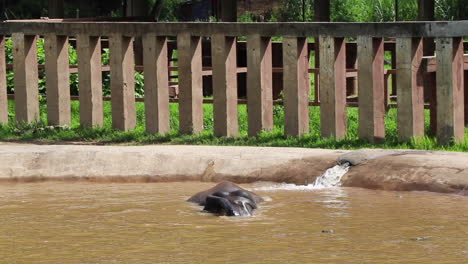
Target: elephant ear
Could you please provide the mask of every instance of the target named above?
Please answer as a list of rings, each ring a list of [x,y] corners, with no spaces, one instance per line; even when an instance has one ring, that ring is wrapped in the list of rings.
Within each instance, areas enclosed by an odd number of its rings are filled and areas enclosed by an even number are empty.
[[[206,199],[208,195],[207,193],[206,195],[206,191],[195,194],[186,201],[196,203],[202,206],[204,206],[206,203]]]

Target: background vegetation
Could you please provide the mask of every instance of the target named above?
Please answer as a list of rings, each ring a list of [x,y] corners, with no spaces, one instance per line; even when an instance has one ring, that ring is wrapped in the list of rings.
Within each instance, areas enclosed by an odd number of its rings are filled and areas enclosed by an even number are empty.
[[[375,22],[392,21],[396,21],[395,6],[395,0],[331,0],[331,21],[338,21]],[[88,0],[65,0],[65,17],[114,17],[123,16],[122,1],[110,0],[102,0],[98,1]],[[272,2],[281,2],[281,7],[275,10],[265,18],[268,21],[313,21],[313,10],[314,0],[272,0]],[[36,18],[47,16],[47,0],[3,0],[3,3],[7,9],[6,13],[9,19]],[[468,19],[468,6],[466,0],[436,0],[435,15],[437,20],[451,20]],[[161,21],[177,21],[181,20],[180,6],[190,1],[186,0],[165,0],[161,15]],[[417,14],[417,0],[398,0],[398,20],[409,21],[416,20]],[[257,19],[253,14],[240,14],[239,21],[253,21]],[[151,6],[157,0],[147,0]],[[270,8],[265,5],[265,9]]]

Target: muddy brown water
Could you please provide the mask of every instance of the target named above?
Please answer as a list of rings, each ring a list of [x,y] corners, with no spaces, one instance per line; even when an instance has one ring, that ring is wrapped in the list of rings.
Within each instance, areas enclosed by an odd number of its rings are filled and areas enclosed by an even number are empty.
[[[211,187],[212,183],[187,182],[181,183],[112,184],[48,182],[23,184],[0,184],[0,263],[222,263],[422,263],[468,263],[468,197],[422,192],[391,192],[349,188],[301,191],[281,190],[255,191],[267,199],[253,217],[218,217],[201,212],[201,208],[184,201],[193,194]],[[256,188],[271,184],[257,183],[243,187]]]

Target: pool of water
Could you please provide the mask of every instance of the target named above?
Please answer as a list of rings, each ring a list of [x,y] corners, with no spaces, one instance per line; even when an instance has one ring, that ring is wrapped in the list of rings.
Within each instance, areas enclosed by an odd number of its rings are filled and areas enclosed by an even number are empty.
[[[283,190],[279,188],[264,188],[273,185],[268,183],[259,183],[242,186],[257,189],[257,193],[267,198],[253,217],[218,217],[201,212],[201,207],[184,201],[193,194],[211,187],[212,183],[187,182],[183,183],[114,184],[48,182],[42,183],[0,185],[0,263],[221,263],[412,263],[450,263],[457,264],[468,263],[468,197],[421,192],[390,192],[348,188],[312,190]]]

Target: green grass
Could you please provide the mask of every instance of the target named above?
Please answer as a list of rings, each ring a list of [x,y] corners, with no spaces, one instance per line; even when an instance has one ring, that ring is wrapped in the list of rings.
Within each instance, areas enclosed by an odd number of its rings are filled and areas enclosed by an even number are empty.
[[[322,139],[320,135],[320,107],[310,107],[310,134],[297,138],[284,136],[283,129],[283,106],[274,106],[274,130],[269,133],[265,132],[256,137],[247,137],[247,113],[245,105],[239,105],[239,127],[240,133],[239,137],[213,137],[213,106],[209,104],[204,104],[204,121],[205,131],[197,135],[185,135],[179,134],[178,109],[178,104],[170,104],[171,116],[171,132],[167,135],[152,135],[145,132],[144,103],[137,103],[137,126],[134,130],[125,132],[112,129],[111,118],[111,109],[110,102],[104,102],[105,123],[103,127],[94,129],[82,128],[79,124],[79,102],[72,101],[72,123],[69,130],[53,129],[55,130],[38,129],[47,125],[46,105],[41,105],[41,122],[33,125],[17,125],[14,121],[14,114],[10,115],[11,121],[8,125],[0,126],[0,141],[15,141],[53,143],[80,142],[96,144],[129,144],[133,145],[148,144],[181,144],[204,145],[261,146],[296,147],[342,149],[378,148],[418,149],[433,150],[468,151],[468,130],[465,137],[466,143],[447,146],[438,146],[436,140],[432,137],[418,138],[406,143],[400,143],[397,138],[396,109],[391,109],[386,116],[386,140],[380,144],[372,144],[358,139],[358,108],[348,108],[348,134],[343,140],[337,140],[332,138]],[[10,113],[14,113],[14,102],[9,100]],[[426,132],[428,132],[428,114],[426,110]]]

